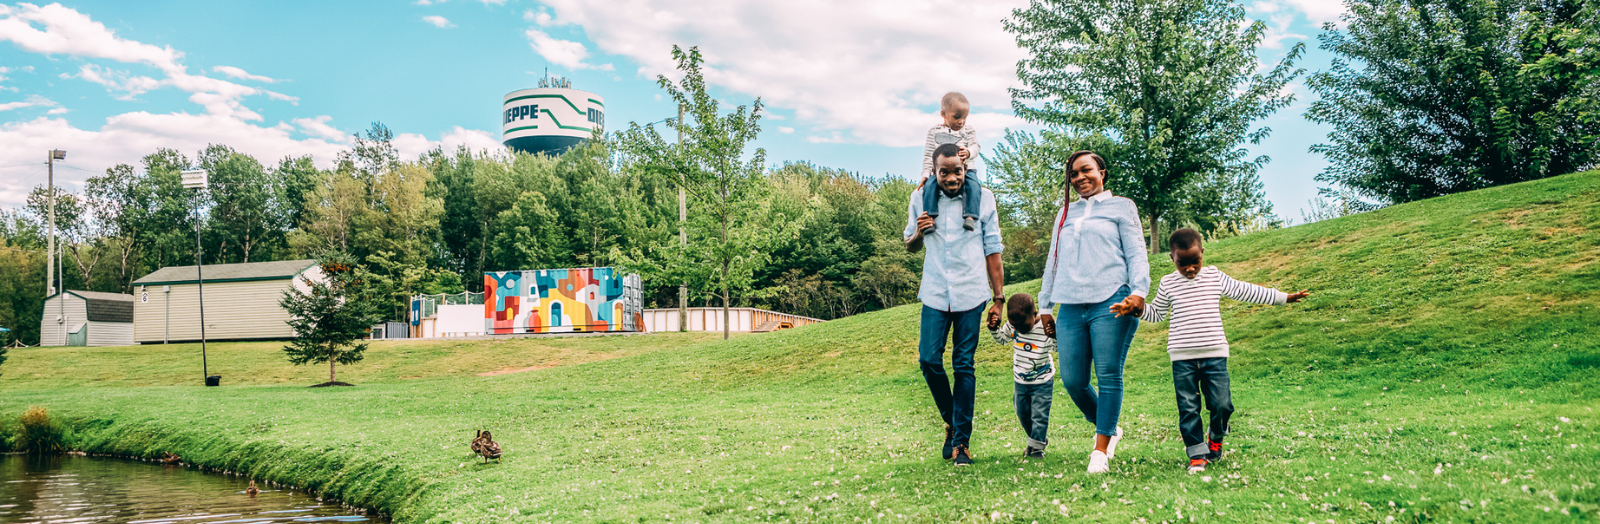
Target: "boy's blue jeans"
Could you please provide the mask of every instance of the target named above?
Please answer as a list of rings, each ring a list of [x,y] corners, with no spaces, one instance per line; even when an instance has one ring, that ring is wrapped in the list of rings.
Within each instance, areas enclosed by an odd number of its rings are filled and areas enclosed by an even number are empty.
[[[919,361],[921,369],[942,419],[954,429],[953,445],[967,445],[971,436],[976,384],[975,375],[975,351],[978,344],[982,316],[988,302],[968,311],[945,312],[925,306],[921,310],[919,345]],[[951,360],[955,379],[953,387],[943,366],[945,341],[953,330]]]
[[[1053,398],[1053,380],[1039,384],[1014,383],[1014,403],[1019,421],[1027,437],[1026,447],[1041,450],[1046,449],[1050,410]]]
[[[1060,374],[1064,388],[1088,421],[1096,425],[1096,434],[1110,436],[1115,435],[1123,400],[1123,379],[1125,360],[1138,324],[1138,316],[1117,317],[1108,308],[1130,295],[1129,287],[1123,286],[1106,301],[1090,304],[1061,304],[1056,317],[1058,349],[1061,361]],[[1096,378],[1097,387],[1089,385],[1089,372],[1092,365]]]
[[[962,191],[963,205],[963,216],[976,219],[979,215],[981,194],[981,186],[977,178],[976,170],[968,169],[966,177],[966,181]],[[939,216],[938,198],[944,196],[937,184],[937,178],[931,174],[924,186],[922,195],[923,199],[922,209],[931,217]]]
[[[1190,459],[1204,457],[1210,453],[1205,427],[1201,420],[1201,397],[1211,413],[1209,422],[1211,442],[1221,442],[1228,433],[1230,417],[1234,410],[1231,400],[1230,383],[1226,357],[1172,361],[1172,366],[1179,417],[1179,428]]]

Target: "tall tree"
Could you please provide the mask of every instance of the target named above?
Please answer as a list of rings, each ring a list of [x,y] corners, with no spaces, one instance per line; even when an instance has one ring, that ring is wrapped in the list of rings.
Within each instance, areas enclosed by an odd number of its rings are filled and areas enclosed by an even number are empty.
[[[759,147],[747,154],[746,147],[759,135],[762,104],[760,98],[723,115],[718,101],[708,93],[702,69],[703,59],[697,47],[686,50],[674,45],[672,55],[683,78],[675,83],[663,74],[656,81],[694,122],[672,117],[665,122],[683,135],[682,145],[669,144],[653,127],[641,126],[635,121],[618,137],[633,156],[654,175],[677,183],[689,195],[688,245],[676,259],[672,271],[717,293],[723,304],[724,337],[729,337],[729,310],[732,293],[750,288],[755,272],[769,261],[768,249],[777,238],[793,232],[795,222],[771,214],[768,183],[764,176],[765,150]]]
[[[289,218],[293,209],[286,205],[284,180],[272,175],[254,158],[222,145],[209,145],[199,156],[200,167],[209,171],[208,199],[212,205],[205,231],[212,240],[211,258],[218,262],[251,262],[253,253],[261,261],[261,250],[270,250],[282,244],[283,238],[290,226]]]
[[[1337,55],[1329,70],[1312,75],[1307,84],[1322,98],[1307,110],[1307,119],[1334,126],[1328,142],[1311,147],[1331,162],[1315,179],[1342,187],[1379,206],[1578,171],[1600,160],[1600,53],[1600,2],[1589,0],[1350,0],[1345,29],[1325,24],[1320,47]]]
[[[1302,72],[1292,66],[1305,50],[1299,43],[1271,69],[1260,71],[1256,51],[1267,28],[1263,21],[1247,22],[1243,7],[1228,0],[1033,0],[1028,8],[1017,9],[1004,24],[1030,56],[1018,63],[1018,76],[1025,88],[1011,90],[1014,111],[1023,118],[1075,136],[1101,134],[1115,147],[1100,153],[1111,163],[1108,184],[1120,195],[1131,198],[1150,221],[1151,250],[1159,249],[1155,235],[1164,214],[1180,206],[1183,191],[1196,177],[1233,170],[1253,172],[1269,160],[1264,156],[1248,159],[1244,143],[1258,143],[1271,131],[1267,128],[1250,129],[1254,122],[1289,104],[1294,97],[1282,88]]]

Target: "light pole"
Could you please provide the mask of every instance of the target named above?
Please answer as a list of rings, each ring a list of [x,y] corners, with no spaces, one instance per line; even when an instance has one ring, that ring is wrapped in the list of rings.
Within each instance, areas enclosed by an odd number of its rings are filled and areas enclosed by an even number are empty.
[[[183,189],[195,189],[196,225],[196,251],[197,291],[199,307],[200,330],[202,342],[202,358],[204,385],[209,386],[219,384],[212,381],[208,371],[206,331],[203,302],[203,282],[201,240],[201,221],[203,213],[200,207],[200,191],[208,187],[208,171],[201,169],[187,170],[181,172]]]
[[[64,160],[66,154],[65,150],[52,149],[47,157],[49,194],[49,233],[47,263],[47,297],[60,293],[59,286],[56,280],[59,276],[56,271],[56,265],[60,258],[56,256],[55,237],[55,230],[56,220],[55,216],[56,196],[53,180],[53,161],[58,160]],[[66,328],[64,316],[64,297],[58,300],[60,307],[57,320],[58,329],[61,333],[61,345],[65,346],[67,342]]]

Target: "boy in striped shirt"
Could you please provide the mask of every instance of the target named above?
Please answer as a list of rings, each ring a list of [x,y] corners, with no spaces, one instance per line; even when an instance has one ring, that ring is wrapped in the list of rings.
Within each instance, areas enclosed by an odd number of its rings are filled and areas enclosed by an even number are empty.
[[[1055,367],[1051,353],[1056,347],[1056,341],[1046,334],[1032,296],[1026,293],[1015,293],[1006,300],[1008,322],[1002,326],[998,317],[990,317],[988,327],[996,343],[1013,346],[1014,352],[1014,403],[1019,420],[1027,437],[1025,444],[1025,458],[1042,458],[1046,447],[1050,406],[1052,402]]]
[[[1233,279],[1213,266],[1203,266],[1203,248],[1199,232],[1184,227],[1174,232],[1169,239],[1171,255],[1177,270],[1161,279],[1158,291],[1142,312],[1119,304],[1110,307],[1119,317],[1125,314],[1140,315],[1143,322],[1160,322],[1170,315],[1172,321],[1168,337],[1168,350],[1172,365],[1179,415],[1180,431],[1190,460],[1188,471],[1192,473],[1204,471],[1206,465],[1220,458],[1223,438],[1227,435],[1230,416],[1233,412],[1227,367],[1229,348],[1222,325],[1219,304],[1221,296],[1252,303],[1282,305],[1299,301],[1308,296],[1307,290],[1292,294]],[[1201,396],[1211,412],[1208,437],[1201,422]]]

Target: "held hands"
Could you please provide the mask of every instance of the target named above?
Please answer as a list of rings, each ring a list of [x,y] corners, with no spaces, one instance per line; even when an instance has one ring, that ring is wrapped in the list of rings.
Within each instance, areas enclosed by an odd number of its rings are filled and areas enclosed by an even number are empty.
[[[1052,314],[1046,313],[1041,313],[1037,316],[1043,325],[1045,335],[1050,338],[1054,339],[1056,336],[1056,322]]]
[[[992,303],[987,316],[987,326],[990,331],[999,329],[1002,321],[1001,302],[996,301]]]
[[[1287,303],[1293,303],[1298,302],[1303,300],[1309,296],[1308,290],[1303,290],[1296,293],[1289,294],[1287,298]]]
[[[1109,310],[1115,313],[1117,318],[1125,315],[1138,316],[1142,315],[1145,304],[1144,298],[1134,295],[1130,295],[1120,302],[1110,306]]]

